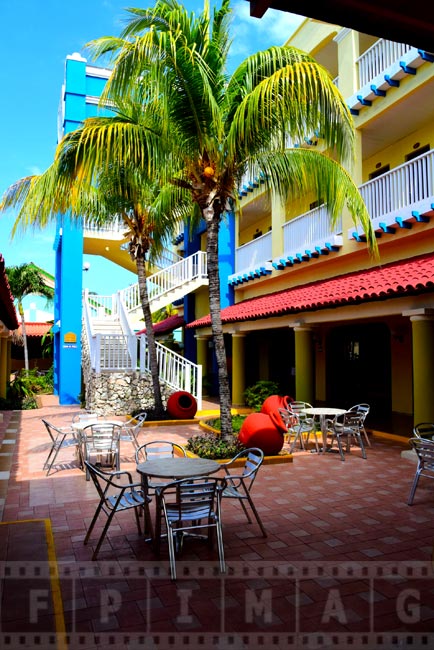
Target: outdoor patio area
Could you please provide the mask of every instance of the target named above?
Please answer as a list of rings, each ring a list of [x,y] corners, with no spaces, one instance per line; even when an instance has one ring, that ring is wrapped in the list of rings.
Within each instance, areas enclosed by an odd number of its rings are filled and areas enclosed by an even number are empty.
[[[42,466],[50,447],[42,417],[57,424],[68,424],[78,407],[60,407],[55,404],[31,411],[4,412],[0,428],[0,503],[4,511],[0,530],[0,550],[2,563],[1,647],[82,648],[370,648],[429,648],[434,643],[434,482],[422,478],[412,507],[406,504],[416,466],[413,460],[400,457],[408,443],[371,435],[372,446],[367,448],[367,461],[355,447],[342,463],[338,454],[294,453],[292,463],[261,466],[252,494],[268,534],[265,539],[256,523],[249,524],[238,502],[223,501],[223,528],[227,573],[219,574],[217,551],[200,542],[188,539],[177,563],[178,580],[174,583],[169,578],[167,545],[163,541],[161,558],[155,557],[151,545],[138,535],[132,511],[116,515],[96,562],[90,560],[104,520],[104,514],[87,547],[82,543],[98,502],[95,488],[76,464],[72,450],[61,451],[54,472],[47,478]],[[143,427],[139,440],[168,439],[182,444],[199,429],[196,424],[170,425]],[[121,468],[132,470],[137,481],[132,444],[121,443]]]

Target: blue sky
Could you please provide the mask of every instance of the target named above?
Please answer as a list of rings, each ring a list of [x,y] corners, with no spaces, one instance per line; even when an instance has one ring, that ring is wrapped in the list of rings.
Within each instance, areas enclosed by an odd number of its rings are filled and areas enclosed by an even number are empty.
[[[85,44],[92,39],[105,35],[119,35],[126,17],[125,7],[147,7],[154,3],[131,0],[0,0],[0,85],[3,97],[0,106],[0,196],[17,179],[44,171],[52,162],[57,142],[57,116],[66,55],[79,52],[86,57]],[[234,66],[251,53],[274,44],[282,45],[302,20],[301,16],[269,10],[261,20],[249,16],[249,3],[244,0],[233,0],[232,43],[230,65]],[[14,218],[13,211],[0,215],[0,249],[7,266],[33,262],[54,275],[53,228],[29,231],[10,240],[10,233]],[[101,294],[108,294],[135,282],[135,276],[99,257],[85,256],[91,266],[84,279],[88,288]],[[188,0],[184,3],[189,11],[200,13],[203,7],[201,0]]]

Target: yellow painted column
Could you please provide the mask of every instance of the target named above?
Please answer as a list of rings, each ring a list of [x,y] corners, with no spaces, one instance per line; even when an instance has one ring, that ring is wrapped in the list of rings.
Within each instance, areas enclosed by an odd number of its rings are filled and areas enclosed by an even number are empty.
[[[202,387],[204,395],[208,394],[206,389],[207,387],[203,380],[205,379],[208,373],[208,363],[207,365],[208,357],[208,345],[209,337],[203,336],[196,336],[197,354],[197,364],[202,366],[202,379],[203,387]]]
[[[6,397],[7,375],[8,368],[7,357],[8,343],[7,339],[0,336],[0,397],[4,398]]]
[[[414,423],[415,425],[422,422],[434,422],[434,321],[433,317],[420,315],[410,316],[412,327],[413,361],[413,405]]]
[[[7,347],[6,358],[7,367],[6,380],[8,382],[10,381],[12,362],[11,356],[12,352],[12,343],[10,338],[8,338],[6,343]]]
[[[282,227],[286,219],[286,211],[285,207],[282,203],[282,200],[280,196],[274,196],[272,200],[272,213],[271,218],[272,226],[272,257],[273,259],[282,255],[284,250],[283,239],[283,232]]]
[[[314,364],[312,329],[304,326],[294,327],[295,337],[295,399],[313,404],[315,399],[315,387]]]
[[[235,406],[239,406],[244,405],[245,377],[245,333],[232,333],[232,404]]]

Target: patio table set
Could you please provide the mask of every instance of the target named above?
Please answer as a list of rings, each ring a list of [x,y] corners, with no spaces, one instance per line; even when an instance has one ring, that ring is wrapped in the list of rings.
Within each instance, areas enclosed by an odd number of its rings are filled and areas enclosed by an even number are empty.
[[[361,450],[362,458],[366,459],[365,443],[370,447],[370,442],[365,427],[365,421],[371,407],[364,403],[357,404],[348,409],[323,406],[314,408],[310,403],[299,401],[293,401],[284,408],[279,408],[279,414],[286,428],[286,436],[289,443],[290,453],[294,452],[298,443],[299,449],[304,450],[308,449],[311,434],[315,447],[314,452],[319,453],[334,452],[333,443],[337,442],[337,450],[342,461],[345,461],[344,448],[342,444],[343,439],[346,443],[346,453],[350,451],[351,443],[355,442]],[[321,432],[321,447],[318,438],[318,432]],[[329,435],[332,441],[328,444]]]
[[[138,435],[147,413],[141,413],[128,423],[112,420],[100,420],[97,415],[86,413],[74,418],[69,427],[57,427],[46,420],[42,420],[50,436],[51,448],[43,467],[49,475],[61,449],[74,447],[78,464],[95,486],[100,500],[84,539],[84,544],[88,543],[101,513],[106,514],[106,521],[93,550],[92,559],[96,559],[115,513],[133,509],[138,532],[142,536],[141,517],[144,521],[143,540],[151,543],[155,554],[159,557],[162,538],[168,541],[170,574],[172,579],[176,579],[176,556],[180,553],[186,536],[212,541],[216,535],[220,572],[225,571],[222,523],[222,498],[235,499],[240,503],[248,521],[252,523],[249,511],[253,514],[265,538],[267,534],[250,494],[256,475],[264,459],[264,454],[260,449],[252,447],[239,453],[231,460],[224,462],[189,456],[183,446],[169,440],[160,440],[139,444]],[[120,470],[120,440],[128,441],[133,445],[138,479],[134,481],[132,471]],[[241,457],[244,466],[239,470],[235,469]],[[152,518],[150,505],[154,501],[155,513]],[[213,477],[219,472],[224,472],[223,476]]]

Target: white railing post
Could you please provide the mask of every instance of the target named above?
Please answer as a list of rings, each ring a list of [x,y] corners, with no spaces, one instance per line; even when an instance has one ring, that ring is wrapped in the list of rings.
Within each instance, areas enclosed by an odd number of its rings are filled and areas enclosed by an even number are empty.
[[[160,381],[176,390],[184,390],[190,392],[195,398],[198,403],[198,408],[201,408],[202,402],[202,367],[192,362],[175,352],[156,342]],[[139,365],[141,374],[150,373],[149,353],[146,335],[140,335],[140,361]]]

